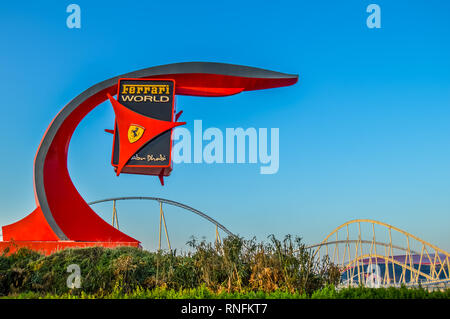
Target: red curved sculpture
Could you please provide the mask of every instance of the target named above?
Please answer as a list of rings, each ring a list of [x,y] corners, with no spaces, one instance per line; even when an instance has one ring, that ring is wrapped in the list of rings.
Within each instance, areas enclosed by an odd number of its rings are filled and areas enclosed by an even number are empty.
[[[246,91],[273,88],[291,85],[297,82],[298,76],[243,66],[219,63],[197,62],[187,62],[154,67],[118,76],[94,85],[69,102],[58,114],[47,129],[36,154],[34,165],[34,185],[37,208],[29,215],[15,223],[3,227],[3,247],[10,245],[13,240],[16,247],[24,246],[34,249],[39,249],[47,253],[67,247],[82,247],[92,245],[101,245],[109,247],[120,245],[139,246],[139,241],[123,233],[103,220],[91,209],[78,192],[72,182],[67,167],[67,157],[70,140],[77,126],[90,111],[116,93],[117,82],[119,78],[143,78],[147,79],[158,78],[174,79],[176,83],[176,94],[212,97],[231,95]]]

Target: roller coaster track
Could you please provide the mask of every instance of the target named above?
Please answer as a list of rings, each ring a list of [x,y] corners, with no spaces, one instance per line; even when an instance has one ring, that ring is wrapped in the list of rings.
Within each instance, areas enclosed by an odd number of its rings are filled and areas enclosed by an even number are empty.
[[[178,207],[191,212],[205,219],[216,226],[216,241],[221,241],[218,229],[220,229],[230,236],[235,237],[235,235],[224,226],[216,220],[204,213],[194,208],[184,204],[172,200],[161,198],[156,197],[134,196],[127,197],[120,197],[110,198],[94,201],[88,203],[89,205],[93,205],[106,202],[113,202],[113,212],[112,225],[119,228],[118,218],[116,206],[116,201],[133,200],[146,200],[155,201],[160,204],[160,214],[159,237],[159,250],[161,247],[161,229],[163,224],[164,226],[165,233],[169,249],[171,249],[165,218],[162,206],[162,204],[166,204]]]
[[[352,243],[356,243],[359,241],[357,240],[340,240],[336,241],[327,241],[327,245],[338,244]],[[392,248],[405,251],[408,251],[407,248],[399,246],[393,245],[392,244]],[[378,241],[374,244],[382,246],[389,247],[390,245],[386,243]],[[314,248],[319,247],[324,244],[320,243],[319,244],[311,245],[306,248]],[[373,241],[365,240],[360,240],[359,242],[366,244],[371,244],[372,242]],[[419,253],[413,250],[409,251],[415,254],[419,254]]]
[[[336,228],[320,243],[307,247],[314,251],[313,256],[319,258],[325,256],[331,262],[340,268],[342,276],[348,285],[373,283],[375,279],[379,286],[400,285],[398,284],[413,285],[422,284],[426,285],[450,282],[449,266],[450,254],[434,245],[412,234],[386,223],[368,219],[357,219],[344,223]],[[406,247],[393,243],[393,232],[400,236]],[[363,233],[370,238],[363,239],[361,224],[369,227],[369,232]],[[375,234],[375,226],[377,226],[378,236],[384,232],[384,237],[388,241],[380,241]],[[381,265],[385,266],[383,271],[379,270]],[[357,225],[357,232],[353,230]],[[401,254],[394,254],[400,250]]]

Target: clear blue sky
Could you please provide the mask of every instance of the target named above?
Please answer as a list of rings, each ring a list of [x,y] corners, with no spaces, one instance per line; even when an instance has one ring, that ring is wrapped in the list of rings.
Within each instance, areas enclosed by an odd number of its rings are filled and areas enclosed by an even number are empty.
[[[128,195],[158,196],[183,202],[207,213],[241,236],[263,238],[272,233],[281,236],[287,233],[302,236],[307,243],[319,242],[338,225],[355,218],[370,218],[394,225],[450,251],[450,18],[450,1],[296,1],[179,1],[73,1],[81,7],[81,30],[67,29],[66,22],[68,1],[20,4],[11,1],[2,4],[0,10],[0,64],[2,97],[0,107],[0,226],[17,221],[35,208],[33,189],[33,159],[43,134],[53,118],[66,103],[91,85],[116,75],[151,66],[184,61],[211,61],[247,65],[300,75],[299,83],[291,87],[246,93],[224,98],[178,97],[178,107],[184,110],[182,118],[191,129],[194,119],[202,119],[204,127],[280,127],[280,171],[274,175],[259,175],[259,164],[231,165],[177,164],[163,188],[154,177],[127,175],[116,177],[110,164],[111,137],[102,130],[113,127],[114,113],[107,102],[92,112],[78,127],[69,149],[69,170],[76,186],[86,200]],[[121,229],[143,242],[146,248],[156,248],[158,213],[157,204],[125,203],[118,207]],[[166,216],[173,246],[182,247],[190,235],[213,237],[214,228],[199,218],[168,207]],[[368,29],[366,7],[373,2],[381,6],[381,29]],[[96,206],[100,215],[110,221],[110,205]]]

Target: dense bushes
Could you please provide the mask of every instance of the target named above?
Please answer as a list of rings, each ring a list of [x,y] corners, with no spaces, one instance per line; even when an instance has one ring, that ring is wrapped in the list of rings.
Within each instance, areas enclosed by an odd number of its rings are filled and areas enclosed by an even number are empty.
[[[333,287],[326,287],[315,292],[311,296],[312,299],[450,299],[450,289],[443,291],[433,291],[431,292],[422,288],[408,288],[404,287],[398,288],[393,287],[387,288],[367,288],[363,287],[351,288],[345,288],[338,291]]]
[[[197,288],[203,285],[212,292],[260,291],[269,292],[279,290],[303,293],[310,293],[328,284],[335,284],[339,278],[339,273],[336,268],[325,260],[321,261],[315,260],[298,238],[293,240],[289,235],[282,242],[272,236],[269,243],[258,243],[254,240],[245,240],[234,237],[226,238],[222,244],[214,244],[192,240],[188,243],[194,252],[180,255],[175,252],[151,252],[135,248],[125,247],[114,249],[97,248],[69,249],[47,256],[42,256],[25,248],[9,256],[5,252],[0,258],[0,295],[8,295],[13,293],[30,292],[60,294],[69,292],[66,282],[69,275],[66,268],[72,264],[77,264],[81,270],[82,289],[73,289],[72,293],[103,294],[119,291],[126,293],[140,289],[146,290],[158,287],[177,290]]]
[[[425,290],[377,289],[347,289],[336,291],[333,287],[339,280],[340,274],[337,268],[326,260],[316,260],[298,238],[292,239],[289,235],[281,242],[271,235],[269,243],[258,243],[254,240],[245,240],[233,237],[225,239],[223,244],[219,245],[192,240],[188,243],[192,248],[192,253],[180,254],[173,252],[152,252],[130,247],[111,249],[97,247],[78,249],[68,249],[45,257],[24,248],[11,255],[4,253],[0,257],[0,295],[33,298],[41,296],[55,297],[147,298],[337,298],[426,298],[430,296]],[[71,289],[67,288],[68,267],[72,264],[77,264],[81,271],[81,289]],[[449,292],[434,296],[449,298]]]

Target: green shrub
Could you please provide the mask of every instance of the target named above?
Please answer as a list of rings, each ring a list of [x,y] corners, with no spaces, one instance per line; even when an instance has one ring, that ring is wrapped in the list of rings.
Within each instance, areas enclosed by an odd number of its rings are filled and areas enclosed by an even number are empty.
[[[123,247],[112,249],[97,247],[63,250],[48,256],[44,256],[27,249],[21,249],[13,254],[3,253],[0,257],[0,295],[27,298],[41,297],[52,298],[215,298],[382,298],[449,298],[450,291],[430,293],[423,289],[392,288],[386,289],[351,288],[339,290],[334,289],[340,278],[339,270],[326,259],[320,260],[316,259],[299,239],[287,236],[281,241],[270,235],[269,243],[257,243],[255,239],[250,240],[234,237],[225,238],[222,244],[215,244],[197,241],[193,238],[188,244],[192,247],[192,253],[178,254],[174,252],[151,252],[131,247]],[[81,289],[69,289],[66,282],[69,275],[67,269],[70,264],[77,264],[81,271]]]
[[[333,286],[327,286],[313,293],[311,296],[297,292],[293,292],[279,290],[268,292],[261,291],[221,292],[214,292],[203,285],[196,288],[178,290],[158,287],[151,289],[136,288],[136,289],[127,293],[120,291],[115,291],[105,294],[90,294],[83,292],[79,294],[75,295],[71,293],[57,294],[30,292],[9,295],[3,298],[30,299],[44,298],[47,299],[94,299],[98,298],[113,299],[382,299],[409,299],[450,298],[450,290],[429,292],[423,289],[417,288],[346,288],[339,290],[335,290]]]

